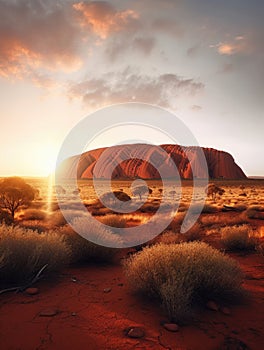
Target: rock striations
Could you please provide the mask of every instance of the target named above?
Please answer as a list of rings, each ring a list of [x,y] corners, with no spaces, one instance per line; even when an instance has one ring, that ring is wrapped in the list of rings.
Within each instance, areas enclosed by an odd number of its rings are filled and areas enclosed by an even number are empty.
[[[228,153],[210,148],[190,147],[185,147],[177,145],[165,145],[157,146],[145,144],[133,144],[129,145],[120,145],[88,151],[79,156],[72,157],[63,162],[59,169],[60,176],[69,179],[74,177],[77,169],[77,179],[89,179],[95,176],[96,178],[129,179],[139,178],[146,179],[160,179],[160,171],[169,178],[177,175],[173,169],[167,166],[170,157],[174,162],[182,179],[202,178],[206,178],[206,162],[208,169],[208,174],[210,178],[238,179],[246,179],[247,177],[241,169],[235,162],[232,156]]]

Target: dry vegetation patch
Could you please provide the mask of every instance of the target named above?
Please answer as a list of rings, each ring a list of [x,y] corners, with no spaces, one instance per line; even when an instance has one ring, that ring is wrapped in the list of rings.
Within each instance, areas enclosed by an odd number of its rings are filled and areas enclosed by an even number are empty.
[[[242,291],[241,285],[242,281],[242,273],[237,263],[232,259],[217,250],[202,242],[191,242],[193,243],[170,244],[158,244],[151,247],[144,248],[143,251],[138,253],[126,260],[125,265],[125,272],[128,280],[134,291],[150,295],[160,300],[172,321],[183,321],[186,317],[193,309],[194,305],[203,300],[214,299],[218,301],[227,301],[241,295]]]
[[[245,225],[237,226],[228,226],[221,228],[220,232],[221,234],[221,240],[224,245],[225,248],[232,251],[243,250],[254,250],[258,242],[258,240],[250,226],[243,224]]]
[[[71,250],[67,245],[63,236],[53,231],[46,232],[45,234],[40,234],[35,231],[17,226],[7,226],[3,224],[0,227],[0,278],[2,284],[6,284],[24,282],[33,277],[44,265],[48,265],[46,272],[52,272],[57,271],[64,267],[70,260]]]

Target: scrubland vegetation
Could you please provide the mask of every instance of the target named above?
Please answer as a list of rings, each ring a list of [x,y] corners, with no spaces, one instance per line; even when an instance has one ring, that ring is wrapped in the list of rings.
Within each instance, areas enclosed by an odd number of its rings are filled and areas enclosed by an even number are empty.
[[[213,299],[226,302],[230,298],[236,297],[241,294],[242,275],[238,265],[234,261],[215,249],[204,243],[200,242],[165,245],[167,244],[158,244],[151,247],[144,248],[143,251],[129,258],[125,263],[125,271],[128,280],[131,286],[135,291],[150,295],[159,299],[166,310],[172,321],[182,321],[191,311],[194,305],[200,301],[204,301]]]
[[[248,186],[241,187],[231,182],[228,187],[220,184],[209,189],[216,191],[203,204],[201,200],[202,196],[198,194],[193,205],[189,209],[192,192],[190,187],[184,185],[181,200],[176,188],[169,192],[171,202],[180,199],[179,210],[166,229],[157,237],[148,242],[149,231],[141,230],[147,242],[137,247],[138,252],[125,259],[125,273],[132,290],[150,295],[162,304],[171,320],[182,320],[193,313],[193,309],[210,298],[226,304],[229,300],[243,294],[241,286],[242,274],[236,262],[222,253],[237,252],[264,255],[263,241],[264,231],[262,222],[264,214],[264,188],[260,186],[255,188]],[[137,212],[126,214],[116,213],[105,207],[94,197],[90,187],[82,183],[77,190],[61,187],[57,189],[61,195],[68,193],[72,194],[72,200],[65,203],[66,220],[59,208],[54,192],[48,204],[46,194],[47,190],[40,192],[41,197],[34,201],[25,203],[13,216],[3,207],[0,212],[0,278],[2,287],[24,283],[30,280],[44,265],[48,265],[45,274],[57,273],[62,269],[73,264],[96,262],[111,263],[119,260],[120,256],[126,258],[126,251],[105,247],[97,243],[104,241],[109,246],[119,246],[123,239],[116,229],[141,225],[147,222],[158,210],[163,189],[156,183],[151,183],[147,201]],[[195,225],[184,234],[180,233],[181,226],[188,210],[193,214],[202,212]],[[75,200],[77,192],[82,197],[84,204],[91,215],[104,224],[104,228],[98,223],[85,220],[84,215],[80,213],[78,204]],[[115,188],[120,200],[126,201],[133,197],[124,181]],[[164,220],[170,209],[170,203],[168,203],[158,220]],[[71,228],[67,220],[74,223],[80,235]],[[141,193],[137,192],[135,196],[139,201]]]

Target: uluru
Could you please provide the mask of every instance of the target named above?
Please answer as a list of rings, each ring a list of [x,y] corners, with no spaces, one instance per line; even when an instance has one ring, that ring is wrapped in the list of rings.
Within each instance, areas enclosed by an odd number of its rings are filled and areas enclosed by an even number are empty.
[[[94,177],[100,179],[130,179],[139,178],[148,180],[160,178],[160,172],[168,163],[169,159],[173,160],[177,168],[177,173],[182,179],[203,178],[207,178],[207,170],[209,178],[220,179],[246,179],[247,177],[241,168],[235,162],[234,158],[229,153],[211,148],[206,148],[195,146],[184,146],[169,144],[158,146],[146,144],[130,144],[126,145],[119,145],[91,150],[79,155],[74,156],[69,158],[62,163],[58,170],[59,176],[68,179],[74,178],[77,170],[77,179],[90,179]],[[169,170],[167,166],[166,171],[166,178],[174,177],[177,175],[173,169]],[[152,164],[154,159],[155,167]]]

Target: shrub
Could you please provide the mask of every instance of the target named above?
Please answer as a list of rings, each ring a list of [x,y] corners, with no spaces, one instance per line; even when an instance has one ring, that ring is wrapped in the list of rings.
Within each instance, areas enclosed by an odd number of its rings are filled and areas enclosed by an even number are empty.
[[[38,234],[37,232],[17,226],[7,226],[3,224],[0,227],[0,259],[1,263],[0,272],[0,278],[3,284],[17,283],[21,283],[25,282],[31,278],[46,264],[49,264],[45,271],[50,272],[58,271],[70,261],[71,252],[69,248],[66,244],[63,236],[53,232],[48,232],[45,234]]]
[[[70,210],[64,210],[63,213],[63,215],[61,211],[57,211],[53,213],[47,217],[47,223],[48,223],[50,227],[61,227],[67,224],[67,222],[70,222],[77,218],[81,216],[85,216],[86,215],[85,212],[76,210],[72,210],[68,209]]]
[[[121,247],[123,242],[120,236],[116,234],[113,233],[113,232],[106,228],[99,222],[98,223],[96,219],[91,219],[88,217],[81,217],[74,219],[72,223],[75,230],[84,237],[88,239],[93,242],[98,242],[98,244],[101,244],[107,247]]]
[[[159,299],[172,321],[183,321],[193,309],[195,304],[205,299],[225,300],[225,302],[240,295],[242,291],[241,285],[242,281],[242,274],[238,265],[235,261],[217,250],[202,242],[192,242],[192,243],[170,244],[172,245],[160,244],[146,248],[142,251],[128,258],[125,263],[125,273],[130,284],[135,291],[148,294]]]
[[[201,216],[200,221],[202,225],[207,226],[213,226],[218,225],[216,226],[236,225],[240,225],[245,224],[249,221],[246,219],[239,213],[240,214],[228,217],[227,217],[224,215],[217,215],[211,214],[213,215],[207,215]]]
[[[114,228],[125,228],[127,223],[127,218],[122,215],[117,215],[113,214],[111,215],[112,214],[105,216],[102,218],[100,218],[100,221],[104,224],[110,226]]]
[[[70,247],[72,252],[72,263],[85,262],[112,262],[117,253],[117,249],[105,247],[100,245],[95,244],[84,238],[78,234],[69,226],[65,226],[58,231],[65,236],[65,240]]]
[[[246,212],[247,217],[250,219],[255,219],[264,220],[264,207],[262,206],[251,206]]]
[[[202,230],[201,225],[197,222],[185,233],[184,234],[185,238],[187,242],[189,242],[198,241],[202,239]]]
[[[221,231],[221,240],[223,243],[226,249],[234,251],[239,250],[251,250],[255,248],[256,243],[256,239],[252,234],[252,229],[247,225],[242,225],[240,226],[228,226],[221,228],[220,233]]]
[[[215,213],[219,211],[219,210],[216,206],[208,204],[203,205],[199,204],[195,204],[191,206],[190,205],[189,211],[194,214],[201,213]]]
[[[178,233],[177,233],[170,231],[166,231],[157,237],[156,240],[158,243],[169,244],[178,244],[185,241],[185,235]]]
[[[46,217],[46,212],[42,211],[43,210],[31,209],[27,209],[29,210],[25,210],[21,218],[24,220],[44,220]]]

